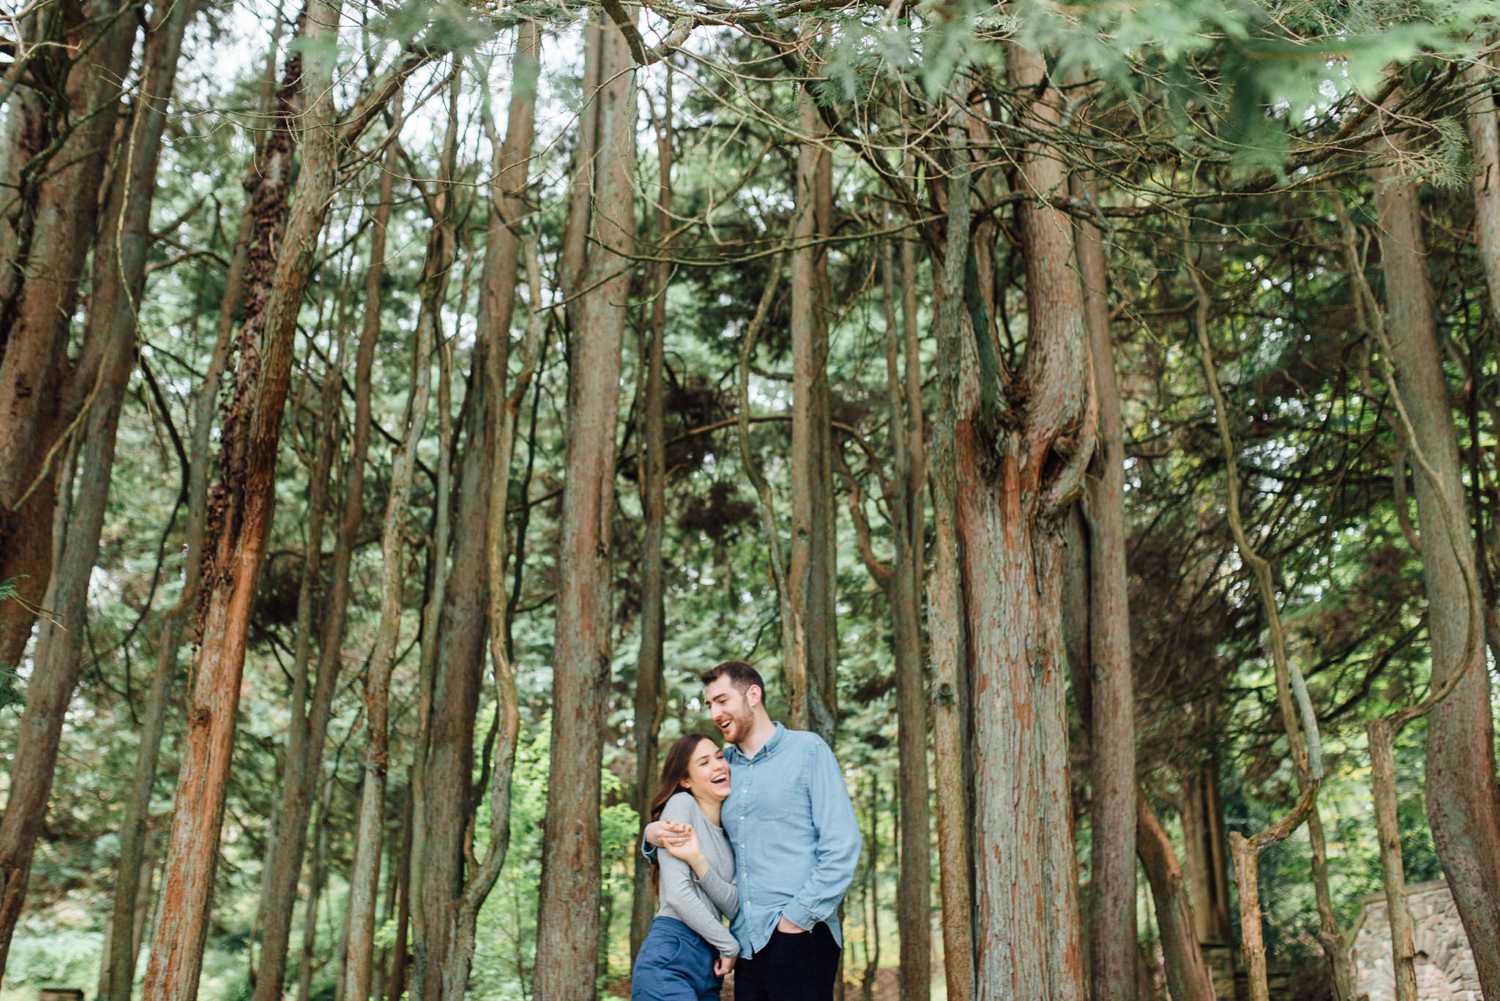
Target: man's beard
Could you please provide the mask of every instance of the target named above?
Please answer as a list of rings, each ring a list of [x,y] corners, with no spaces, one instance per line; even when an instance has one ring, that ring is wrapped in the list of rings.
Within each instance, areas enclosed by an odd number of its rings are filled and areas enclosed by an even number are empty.
[[[747,737],[753,725],[753,714],[747,713],[743,715],[730,715],[729,720],[729,726],[721,729],[726,739],[733,743],[737,743]]]

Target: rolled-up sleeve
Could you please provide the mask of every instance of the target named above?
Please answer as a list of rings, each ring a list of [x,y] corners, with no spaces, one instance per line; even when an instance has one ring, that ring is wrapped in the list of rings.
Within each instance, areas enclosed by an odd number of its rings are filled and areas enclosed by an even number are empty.
[[[795,897],[783,910],[783,916],[801,928],[809,929],[833,916],[853,880],[862,846],[862,840],[855,812],[840,770],[832,751],[822,739],[815,737],[816,745],[812,751],[808,775],[808,787],[813,823],[817,839],[812,873]]]

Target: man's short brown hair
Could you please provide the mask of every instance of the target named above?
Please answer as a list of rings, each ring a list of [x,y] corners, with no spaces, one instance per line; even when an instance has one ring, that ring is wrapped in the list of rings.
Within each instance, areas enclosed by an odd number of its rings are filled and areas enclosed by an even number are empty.
[[[702,674],[701,681],[706,686],[720,679],[727,676],[734,687],[743,693],[752,685],[760,687],[764,696],[766,688],[764,680],[757,670],[747,662],[735,660],[720,663]]]

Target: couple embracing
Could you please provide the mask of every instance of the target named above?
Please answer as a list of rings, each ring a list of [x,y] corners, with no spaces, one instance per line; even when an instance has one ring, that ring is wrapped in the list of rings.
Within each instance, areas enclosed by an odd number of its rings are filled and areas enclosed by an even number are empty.
[[[634,963],[632,1001],[711,1001],[718,998],[723,976],[734,968],[737,1001],[832,1001],[843,939],[836,911],[855,873],[862,842],[853,807],[832,750],[817,734],[789,729],[770,719],[764,704],[765,685],[759,673],[747,663],[730,660],[703,674],[705,702],[726,746],[699,734],[686,734],[669,749],[641,849],[658,866],[659,911]]]

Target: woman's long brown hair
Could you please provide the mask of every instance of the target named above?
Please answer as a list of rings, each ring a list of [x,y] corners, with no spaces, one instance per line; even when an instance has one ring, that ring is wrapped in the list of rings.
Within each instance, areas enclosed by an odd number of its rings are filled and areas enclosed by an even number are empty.
[[[650,821],[658,820],[666,803],[675,793],[683,790],[683,782],[688,779],[692,756],[699,743],[706,740],[718,747],[711,738],[698,733],[689,733],[683,735],[670,746],[665,759],[658,788],[650,803],[648,815]]]

